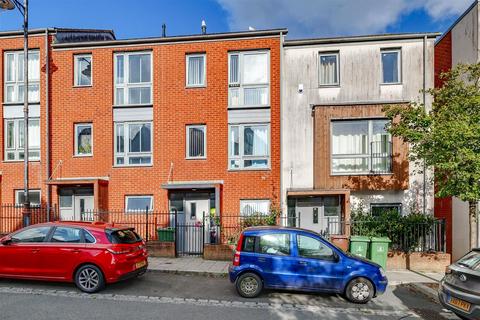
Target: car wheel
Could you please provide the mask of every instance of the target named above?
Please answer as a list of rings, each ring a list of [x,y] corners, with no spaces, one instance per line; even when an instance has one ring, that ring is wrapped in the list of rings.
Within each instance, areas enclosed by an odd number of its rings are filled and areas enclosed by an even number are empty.
[[[84,265],[78,269],[75,275],[75,283],[78,288],[82,291],[88,293],[93,293],[97,292],[101,290],[105,287],[105,282],[103,274],[99,268],[93,265]]]
[[[240,276],[236,281],[236,287],[237,291],[242,297],[249,298],[254,298],[258,296],[261,292],[263,288],[263,283],[260,277],[253,273],[245,273]]]
[[[354,303],[360,303],[358,304],[366,303],[372,299],[374,294],[374,288],[372,283],[368,279],[360,277],[361,278],[356,278],[350,281],[347,286],[345,294],[348,300]]]

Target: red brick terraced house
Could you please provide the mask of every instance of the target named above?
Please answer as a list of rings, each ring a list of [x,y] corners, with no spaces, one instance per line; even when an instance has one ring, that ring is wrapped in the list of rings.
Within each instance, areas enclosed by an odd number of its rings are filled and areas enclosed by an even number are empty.
[[[50,176],[46,180],[44,174],[37,184],[44,189],[50,188],[52,204],[58,205],[61,219],[82,220],[82,214],[88,210],[133,212],[146,209],[165,212],[175,209],[185,222],[201,221],[205,215],[214,214],[218,216],[252,212],[266,212],[279,206],[280,191],[280,55],[285,29],[272,30],[123,40],[80,41],[53,43],[51,51],[50,114],[51,132]]]

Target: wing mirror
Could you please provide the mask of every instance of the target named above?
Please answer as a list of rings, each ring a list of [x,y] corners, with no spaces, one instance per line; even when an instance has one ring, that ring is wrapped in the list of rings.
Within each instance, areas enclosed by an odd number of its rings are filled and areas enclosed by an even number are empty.
[[[9,236],[5,236],[7,237],[3,237],[0,241],[1,244],[4,245],[8,245],[12,242],[12,238]]]

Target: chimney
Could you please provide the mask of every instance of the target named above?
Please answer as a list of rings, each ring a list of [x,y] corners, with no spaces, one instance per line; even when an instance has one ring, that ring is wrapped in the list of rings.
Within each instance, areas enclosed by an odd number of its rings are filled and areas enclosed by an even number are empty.
[[[201,25],[202,34],[205,35],[206,33],[207,26],[205,20],[202,20]]]
[[[162,25],[162,37],[166,37],[166,25],[164,22]]]

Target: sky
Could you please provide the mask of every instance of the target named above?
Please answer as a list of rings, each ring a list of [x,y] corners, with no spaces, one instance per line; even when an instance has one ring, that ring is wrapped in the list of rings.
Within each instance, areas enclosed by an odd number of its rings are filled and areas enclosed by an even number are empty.
[[[167,36],[200,34],[201,21],[206,20],[208,32],[244,31],[251,27],[256,29],[289,28],[288,39],[408,32],[443,32],[469,7],[473,0],[174,0],[29,0],[29,8],[30,28],[58,27],[79,28],[113,29],[118,39],[160,36],[162,23],[167,24]],[[20,29],[22,25],[22,16],[16,11],[0,11],[0,31]]]

